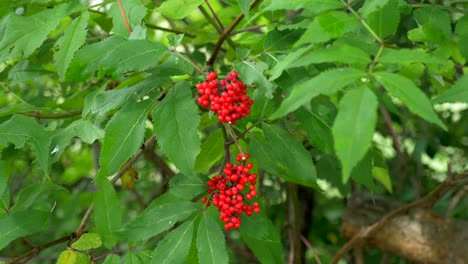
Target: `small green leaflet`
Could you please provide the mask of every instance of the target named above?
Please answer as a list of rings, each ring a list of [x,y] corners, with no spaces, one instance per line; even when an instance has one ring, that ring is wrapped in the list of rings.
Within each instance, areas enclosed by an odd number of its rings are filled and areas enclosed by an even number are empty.
[[[304,104],[310,101],[311,99],[320,94],[333,94],[339,90],[355,82],[367,73],[360,70],[352,68],[346,68],[344,69],[333,69],[322,73],[309,80],[304,82],[293,88],[290,94],[284,100],[279,108],[269,119],[272,120],[282,117],[289,113],[294,111]]]
[[[59,22],[76,7],[76,2],[58,5],[51,9],[47,9],[31,16],[22,16],[14,14],[10,14],[6,23],[5,31],[0,41],[0,61],[5,61],[20,57],[27,57],[33,53],[45,40],[50,32],[55,29]]]
[[[435,97],[432,101],[434,103],[458,102],[463,102],[468,103],[468,75],[465,75],[458,79],[454,85],[441,94]]]
[[[109,122],[105,129],[105,135],[103,141],[100,158],[100,169],[97,177],[106,177],[115,173],[122,165],[128,159],[138,150],[143,142],[146,119],[154,100],[148,99],[138,102],[132,99],[118,111]]]
[[[379,8],[375,11],[367,15],[369,25],[373,30],[381,39],[386,37],[386,36],[395,34],[399,24],[400,20],[400,14],[398,0],[388,0],[386,4]],[[377,2],[376,0],[366,1],[369,2]]]
[[[267,64],[262,62],[258,63],[247,61],[243,61],[235,63],[235,67],[239,74],[241,80],[248,85],[252,85],[254,83],[257,85],[258,89],[264,93],[266,97],[271,99],[273,95],[273,84],[267,80],[263,73],[268,68]]]
[[[76,241],[70,246],[73,248],[79,250],[87,250],[95,248],[99,248],[102,244],[101,237],[96,233],[85,233]]]
[[[120,256],[113,254],[109,255],[108,255],[103,263],[104,264],[121,264],[120,257]]]
[[[187,176],[179,173],[172,178],[169,183],[169,192],[177,196],[190,199],[206,191],[207,187],[206,183],[196,176]]]
[[[180,19],[184,18],[190,14],[195,9],[204,2],[202,1],[204,0],[166,0],[168,1],[164,1],[160,7],[156,9],[156,10],[172,19]]]
[[[435,7],[427,7],[425,8],[419,8],[414,11],[414,18],[422,28],[424,35],[425,40],[429,42],[438,43],[446,43],[450,40],[452,32],[451,27],[450,16],[448,12],[439,8]]]
[[[376,97],[368,87],[363,85],[359,88],[347,92],[340,102],[339,111],[335,119],[332,130],[336,154],[340,161],[342,166],[342,170],[343,182],[347,182],[351,174],[352,170],[365,155],[370,147],[377,120],[377,113],[378,101]]]
[[[258,160],[262,167],[273,175],[285,179],[285,180],[309,186],[315,186],[316,176],[315,168],[311,156],[299,141],[279,126],[263,124],[263,130],[265,134],[264,140],[256,137],[252,137],[249,147],[249,151],[254,158]]]
[[[277,229],[267,217],[261,213],[248,217],[245,215],[242,216],[242,224],[240,230],[241,236],[242,238],[257,257],[261,263],[268,264],[279,264],[284,263],[283,256],[283,248],[280,235]]]
[[[36,210],[28,210],[26,211],[22,211],[14,212],[2,219],[0,219],[0,249],[4,248],[12,241],[16,239],[21,237],[30,235],[43,230],[45,226],[46,221],[50,213],[48,212]]]
[[[160,205],[150,206],[146,209],[135,219],[126,225],[122,233],[122,239],[129,241],[142,241],[154,236],[172,227],[176,222],[184,220],[192,214],[200,209],[202,205],[184,201],[176,201],[174,202],[167,202]],[[153,203],[157,202],[159,200],[155,200]]]
[[[201,220],[198,227],[197,237],[197,241],[198,255],[200,263],[208,264],[229,263],[229,260],[226,248],[225,242],[225,238],[223,232],[217,222],[208,213],[204,212]]]
[[[57,264],[75,264],[77,259],[77,256],[75,252],[71,249],[67,249],[60,254],[57,260]]]
[[[359,13],[360,13],[365,17],[366,17],[372,13],[376,12],[380,10],[386,6],[392,0],[366,0],[363,6],[359,9]]]
[[[179,82],[171,89],[166,96],[153,112],[153,117],[155,124],[156,137],[160,146],[163,151],[179,170],[182,173],[186,175],[193,175],[194,165],[195,160],[200,150],[200,140],[198,136],[197,130],[200,120],[198,113],[198,108],[192,95],[190,85],[186,82]]]
[[[165,236],[163,240],[159,242],[153,253],[152,264],[170,264],[185,263],[186,258],[188,254],[192,241],[194,230],[194,221],[192,220],[186,222]]]
[[[0,146],[5,146],[9,143],[13,143],[18,148],[22,148],[27,142],[30,146],[35,154],[41,168],[44,172],[46,176],[48,176],[49,156],[49,149],[51,142],[51,140],[48,132],[32,118],[20,115],[14,115],[12,118],[0,125]]]
[[[400,75],[386,72],[378,72],[373,74],[377,81],[384,86],[386,90],[388,90],[390,94],[398,98],[414,113],[418,115],[428,121],[433,123],[446,130],[448,129],[443,122],[439,118],[436,114],[433,109],[430,101],[424,93],[418,88],[415,85],[412,81]]]
[[[101,179],[96,180],[100,187],[100,189],[95,193],[94,200],[94,218],[96,225],[97,230],[105,246],[110,249],[117,243],[118,239],[116,232],[121,228],[121,221],[122,213],[119,199],[112,184],[105,178]]]
[[[382,53],[382,55],[378,58],[378,62],[383,63],[403,64],[406,63],[416,63],[418,62],[432,64],[445,64],[447,60],[437,57],[433,56],[422,50],[416,49],[401,49],[397,50],[393,49],[385,48]]]
[[[55,132],[52,136],[51,151],[52,155],[52,162],[57,161],[61,156],[72,138],[77,137],[87,144],[92,144],[96,140],[101,140],[104,136],[104,131],[93,124],[88,120],[79,119],[66,127]]]
[[[333,139],[330,126],[320,118],[317,114],[310,110],[303,107],[298,109],[295,113],[295,115],[302,126],[306,132],[310,141],[314,147],[316,147],[322,151],[329,154],[333,154]]]
[[[56,45],[58,49],[54,54],[55,64],[59,75],[61,80],[63,81],[66,73],[75,53],[84,43],[86,39],[86,34],[87,32],[86,27],[88,23],[89,17],[89,12],[85,11],[80,16],[75,19],[72,23],[65,31],[63,36],[57,40]]]
[[[197,157],[195,163],[195,171],[205,174],[207,174],[213,165],[214,165],[223,158],[224,152],[224,141],[221,130],[218,129],[207,137],[202,144],[200,153]]]
[[[142,5],[141,0],[125,0],[127,1],[122,1],[122,5],[128,20],[130,28],[133,30],[138,26],[142,24],[142,19],[146,16],[147,9]],[[124,36],[128,36],[129,33],[122,18],[122,13],[117,2],[114,2],[111,7],[106,13],[112,18],[113,29],[113,33],[117,35]]]

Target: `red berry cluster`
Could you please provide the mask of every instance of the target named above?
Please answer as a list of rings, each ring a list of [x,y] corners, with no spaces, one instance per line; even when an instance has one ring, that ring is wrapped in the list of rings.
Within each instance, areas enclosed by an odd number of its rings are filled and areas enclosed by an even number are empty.
[[[216,72],[212,72],[207,75],[205,82],[197,84],[197,88],[200,95],[197,101],[203,107],[210,107],[210,110],[218,114],[218,121],[233,124],[250,113],[250,109],[253,102],[247,94],[247,86],[242,81],[238,80],[238,75],[236,71],[234,71],[224,79],[219,81]]]
[[[223,175],[218,175],[212,178],[207,184],[209,188],[208,193],[212,195],[210,199],[220,212],[220,218],[225,224],[224,228],[227,230],[240,227],[241,219],[240,217],[243,212],[248,216],[252,216],[252,212],[259,213],[260,210],[258,202],[254,202],[252,207],[246,200],[250,200],[257,195],[255,186],[257,177],[257,174],[250,174],[250,169],[254,166],[250,162],[245,165],[245,160],[249,158],[249,154],[243,154],[245,155],[239,154],[237,157],[237,161],[242,162],[242,164],[235,164],[227,163],[223,171]],[[202,198],[202,202],[208,205],[210,203],[206,197]]]

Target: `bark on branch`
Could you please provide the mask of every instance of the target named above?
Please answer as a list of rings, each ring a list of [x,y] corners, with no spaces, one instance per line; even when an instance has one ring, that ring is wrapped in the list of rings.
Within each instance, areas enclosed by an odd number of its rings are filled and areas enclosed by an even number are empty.
[[[467,263],[468,259],[468,222],[454,219],[438,215],[427,209],[418,208],[414,208],[403,214],[396,216],[385,224],[379,231],[371,234],[362,240],[363,245],[374,247],[386,252],[403,257],[417,263],[426,263],[449,264]],[[353,197],[349,204],[343,216],[342,232],[344,237],[350,239],[359,234],[364,230],[381,219],[389,212],[401,207],[401,204],[383,197],[371,197],[368,195],[358,194]]]

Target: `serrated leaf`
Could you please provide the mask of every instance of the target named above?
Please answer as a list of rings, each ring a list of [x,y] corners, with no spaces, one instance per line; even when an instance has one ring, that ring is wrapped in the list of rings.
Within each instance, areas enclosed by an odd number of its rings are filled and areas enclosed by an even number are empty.
[[[260,262],[267,264],[284,263],[283,256],[283,248],[280,235],[277,229],[267,217],[262,214],[255,215],[248,217],[244,215],[242,217],[242,222],[240,230],[241,236],[248,246],[253,252]]]
[[[47,36],[58,24],[62,19],[64,17],[72,11],[75,4],[77,3],[66,4],[58,5],[51,9],[47,9],[30,16],[23,16],[14,14],[10,14],[6,22],[5,30],[0,41],[0,61],[4,61],[20,57],[27,57],[33,53],[38,47],[40,47],[47,37]]]
[[[94,218],[96,225],[97,230],[105,246],[110,249],[117,243],[118,239],[116,232],[121,228],[121,221],[122,213],[120,203],[114,188],[110,182],[105,178],[101,179],[96,180],[100,187],[100,189],[95,193],[94,200]]]
[[[140,0],[125,0],[127,1],[122,1],[122,5],[131,30],[142,24],[141,23],[143,18],[145,17],[147,9],[141,2]],[[130,32],[128,32],[123,18],[122,17],[122,13],[117,2],[114,2],[113,4],[106,13],[112,18],[113,30],[112,28],[114,34],[122,36],[128,36]]]
[[[321,94],[332,94],[345,87],[355,82],[365,75],[365,72],[352,68],[347,68],[343,69],[333,69],[322,73],[317,76],[294,87],[290,93],[282,103],[277,111],[272,114],[269,119],[272,120],[282,117],[289,113],[294,111],[304,104],[308,102],[313,98]]]
[[[377,35],[381,38],[383,38],[389,35],[395,34],[398,27],[400,21],[400,17],[398,0],[388,0],[386,4],[376,10],[368,15],[367,16],[369,23],[369,25]],[[368,2],[378,2],[373,0]]]
[[[381,83],[390,94],[398,98],[414,113],[418,115],[428,121],[433,123],[437,125],[445,130],[447,129],[445,125],[439,118],[433,109],[430,101],[424,93],[418,88],[415,85],[412,81],[400,75],[386,72],[378,72],[373,74],[379,83]]]
[[[207,190],[206,183],[202,181],[199,177],[195,176],[187,176],[179,173],[172,178],[169,183],[170,191],[172,194],[186,198],[191,198],[206,191]]]
[[[449,13],[446,11],[436,7],[427,7],[421,8],[415,10],[413,15],[415,20],[421,25],[423,30],[426,41],[436,43],[445,43],[449,41],[451,36],[451,25]]]
[[[235,63],[235,67],[239,74],[241,80],[248,85],[256,84],[258,89],[264,93],[267,98],[272,98],[273,94],[273,84],[267,80],[263,73],[269,67],[265,63],[261,62],[260,63],[256,63],[248,61],[244,61]]]
[[[419,63],[439,64],[443,64],[447,61],[438,57],[433,56],[430,54],[421,50],[413,49],[402,49],[396,50],[387,48],[383,50],[382,55],[378,58],[378,62],[383,63],[393,63],[397,64],[414,63],[421,62]]]
[[[96,233],[85,233],[76,241],[70,246],[73,248],[79,250],[87,250],[95,248],[99,248],[102,244],[101,237]]]
[[[57,40],[56,45],[58,49],[54,54],[55,63],[57,70],[58,76],[59,74],[61,80],[63,80],[70,64],[76,51],[83,45],[86,39],[86,35],[87,31],[86,29],[87,23],[89,19],[89,12],[85,10],[79,17],[75,18],[71,25],[65,30],[64,35]]]
[[[49,156],[49,147],[51,143],[51,140],[48,132],[32,118],[20,115],[14,115],[12,118],[0,125],[0,146],[5,146],[9,143],[13,143],[18,148],[23,148],[27,142],[31,147],[36,156],[38,162],[45,175],[48,176]]]
[[[449,88],[446,91],[439,95],[435,97],[432,101],[434,103],[458,102],[463,102],[468,103],[468,75],[464,75],[459,79]]]
[[[194,165],[195,160],[200,150],[200,140],[198,136],[197,130],[200,120],[198,113],[198,109],[193,98],[190,85],[185,82],[179,82],[171,89],[166,96],[153,112],[153,117],[155,124],[155,130],[158,142],[162,150],[181,172],[186,175],[193,175]]]
[[[173,226],[176,222],[184,220],[192,214],[200,209],[202,205],[184,201],[172,201],[168,201],[158,205],[151,205],[146,209],[136,218],[125,226],[122,235],[127,241],[138,241],[145,240],[162,232]],[[159,199],[152,202],[157,204]]]
[[[150,263],[156,264],[160,264],[185,263],[185,259],[188,254],[192,240],[194,229],[194,221],[188,221],[183,224],[165,236],[163,240],[159,242],[153,253],[152,262]]]
[[[195,163],[195,171],[205,174],[207,174],[213,165],[217,163],[223,157],[224,153],[224,140],[220,129],[219,129],[212,133],[206,138],[202,144],[200,153],[197,157]]]
[[[148,114],[153,104],[153,100],[149,99],[138,102],[131,100],[118,111],[109,122],[105,129],[105,135],[103,141],[100,158],[100,169],[97,176],[98,178],[110,176],[116,172],[126,160],[128,160],[140,147],[143,142],[144,138],[145,122]]]
[[[170,17],[168,18],[177,19],[181,19],[187,17],[191,12],[192,14],[193,10],[203,3],[203,0],[169,0],[162,3],[162,5],[156,10],[158,11],[164,15]]]
[[[216,221],[211,216],[204,212],[198,227],[197,237],[197,241],[198,255],[200,263],[212,264],[225,263],[229,263],[229,260],[226,248],[224,235],[220,227]]]
[[[288,181],[310,186],[315,186],[316,176],[315,168],[311,156],[300,142],[287,132],[281,128],[275,125],[271,125],[263,124],[263,130],[265,134],[265,139],[252,138],[251,142],[249,146],[249,151],[254,158],[261,164],[261,167],[268,171],[273,175],[280,177]]]
[[[51,152],[53,156],[52,158],[52,162],[57,161],[61,156],[72,138],[77,137],[87,144],[92,144],[96,140],[101,140],[104,136],[104,131],[93,124],[88,120],[81,119],[72,123],[65,128],[59,130],[52,135],[51,146],[52,149]]]
[[[371,90],[366,86],[362,86],[358,89],[350,90],[341,100],[340,103],[339,111],[335,119],[332,130],[336,154],[340,161],[342,166],[342,170],[343,182],[347,182],[351,174],[352,170],[365,155],[371,145],[372,139],[376,124],[377,118],[377,112],[378,100]]]
[[[71,250],[72,249],[67,249],[60,254],[57,260],[57,264],[75,264],[77,259],[77,255],[76,255],[75,251]]]
[[[50,214],[51,213],[43,211],[35,210],[28,210],[26,211],[22,211],[14,212],[0,220],[0,249],[4,248],[12,241],[16,239],[21,237],[30,235],[40,231],[44,228],[47,219]]]
[[[331,154],[333,153],[333,139],[330,126],[320,118],[317,114],[310,110],[303,107],[298,109],[295,113],[295,115],[302,126],[306,132],[310,142],[314,146],[326,153]]]

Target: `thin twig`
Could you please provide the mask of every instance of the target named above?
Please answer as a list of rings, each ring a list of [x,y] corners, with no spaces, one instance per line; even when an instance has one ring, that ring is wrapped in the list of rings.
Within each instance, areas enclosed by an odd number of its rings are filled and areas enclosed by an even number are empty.
[[[212,14],[222,31],[224,31],[224,27],[218,16],[210,4],[208,0],[205,0],[205,2],[210,10]]]
[[[75,110],[65,113],[40,113],[39,111],[27,112],[18,112],[17,114],[33,117],[37,118],[38,119],[59,119],[71,117],[75,116],[80,115],[82,114],[82,110]]]
[[[199,73],[204,75],[205,74],[203,70],[197,65],[189,58],[184,55],[176,50],[177,49],[172,49],[172,51],[195,68]]]
[[[234,20],[229,26],[229,27],[225,29],[222,33],[215,46],[211,56],[207,62],[207,65],[211,67],[214,63],[218,55],[220,49],[225,40],[240,22],[244,17],[244,13],[241,12]],[[252,9],[262,0],[254,0],[250,6],[250,9]]]
[[[250,31],[251,32],[256,32],[261,33],[261,31],[257,31],[260,29],[266,26],[266,24],[260,24],[262,25],[257,25],[249,27],[246,27],[246,28],[231,32],[229,35],[232,36],[242,33]]]
[[[462,200],[468,192],[468,185],[467,185],[465,186],[464,186],[455,194],[450,203],[447,210],[446,215],[448,216],[452,215],[453,211],[458,205]]]
[[[223,33],[223,28],[222,30],[214,19],[213,19],[202,5],[200,5],[199,8],[200,11],[205,18],[215,29],[220,35]],[[227,38],[227,42],[230,47],[234,49],[235,49],[236,46],[234,42],[229,38]]]
[[[242,138],[251,130],[266,120],[263,119],[261,119],[259,120],[251,126],[245,129],[245,131],[238,135],[237,138],[237,139],[241,139]],[[235,143],[233,139],[232,141],[227,142],[226,144],[231,145]]]
[[[387,214],[374,224],[368,227],[363,229],[343,246],[336,254],[333,258],[331,262],[333,264],[337,264],[342,257],[346,253],[357,245],[363,240],[372,235],[381,229],[386,224],[391,220],[397,216],[405,213],[412,209],[420,207],[423,208],[428,208],[433,206],[435,202],[437,202],[443,194],[445,194],[448,190],[454,186],[461,184],[465,184],[468,180],[465,173],[460,174],[455,176],[451,175],[451,166],[449,162],[448,167],[448,171],[446,180],[441,183],[431,192],[424,197],[413,202],[409,204],[396,209]]]
[[[237,137],[229,125],[222,123],[223,125],[226,129],[226,130],[230,135],[233,140],[237,146],[241,155],[244,156],[244,153],[240,144],[237,139]]]
[[[313,254],[315,259],[318,264],[322,264],[320,258],[319,258],[317,253],[307,239],[301,234],[300,237],[303,242],[306,246],[312,253]]]
[[[126,27],[128,32],[131,33],[132,33],[132,30],[129,24],[124,8],[122,4],[121,0],[117,0],[120,11]]]
[[[178,29],[174,29],[162,27],[155,25],[152,24],[145,21],[145,26],[152,29],[157,30],[166,31],[164,32],[169,32],[177,34],[182,34],[187,37],[191,38],[195,38],[196,36],[190,33],[186,32],[183,31]]]

